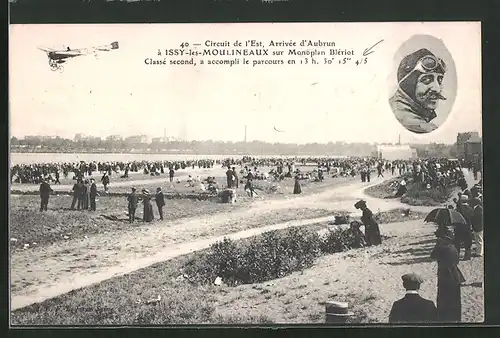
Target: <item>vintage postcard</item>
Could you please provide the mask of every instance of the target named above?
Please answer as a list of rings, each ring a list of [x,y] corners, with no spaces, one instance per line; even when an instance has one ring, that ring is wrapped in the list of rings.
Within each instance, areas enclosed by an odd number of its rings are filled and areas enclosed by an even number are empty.
[[[383,23],[78,24],[10,25],[9,57],[10,141],[10,322],[12,326],[62,325],[76,326],[101,325],[314,324],[342,325],[381,324],[479,323],[484,321],[482,148],[481,29],[480,22],[395,22]]]

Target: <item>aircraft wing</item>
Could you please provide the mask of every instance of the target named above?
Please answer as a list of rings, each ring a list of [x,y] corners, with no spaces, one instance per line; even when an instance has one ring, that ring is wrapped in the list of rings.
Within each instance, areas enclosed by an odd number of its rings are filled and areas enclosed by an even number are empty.
[[[58,55],[70,57],[83,55],[86,54],[87,54],[87,52],[82,50],[75,50],[63,51],[59,50],[61,51],[56,51],[54,52]]]
[[[56,52],[56,50],[55,49],[47,48],[49,47],[40,46],[38,47],[37,48],[45,52]]]

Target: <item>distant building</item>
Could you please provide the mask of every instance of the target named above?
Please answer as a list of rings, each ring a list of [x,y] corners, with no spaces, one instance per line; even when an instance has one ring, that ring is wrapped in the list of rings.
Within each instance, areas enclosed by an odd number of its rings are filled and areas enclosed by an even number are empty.
[[[25,135],[24,140],[28,141],[41,142],[42,142],[50,140],[56,139],[56,136],[41,136],[37,135],[39,136],[26,136]]]
[[[123,140],[122,136],[118,135],[111,135],[105,138],[107,139],[105,140],[110,141],[121,141]]]
[[[29,135],[31,136],[26,136],[25,135],[24,140],[29,141],[37,141],[37,142],[41,141],[41,140],[40,136],[33,136]]]
[[[125,141],[126,144],[144,144],[148,143],[148,139],[147,135],[135,135],[126,138]]]
[[[172,137],[154,137],[156,138],[152,138],[152,143],[156,143],[154,144],[161,143],[165,143],[169,142],[174,141],[174,138]]]
[[[407,160],[417,158],[417,154],[416,149],[411,148],[409,145],[377,145],[375,156],[378,158],[391,161],[398,160]]]
[[[459,133],[457,136],[457,140],[456,144],[457,148],[457,157],[464,160],[469,161],[476,161],[482,159],[482,141],[480,137],[478,132],[468,132],[464,133]]]
[[[75,134],[74,140],[75,142],[90,141],[96,141],[101,140],[101,137],[90,136],[88,135],[82,134],[78,133],[80,134]]]

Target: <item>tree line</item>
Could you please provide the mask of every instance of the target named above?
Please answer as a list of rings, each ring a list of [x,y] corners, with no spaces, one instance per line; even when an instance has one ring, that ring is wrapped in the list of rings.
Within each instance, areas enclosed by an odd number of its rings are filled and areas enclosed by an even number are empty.
[[[12,152],[119,152],[136,151],[158,153],[182,152],[196,154],[222,154],[235,155],[239,154],[252,155],[319,155],[342,156],[372,156],[376,150],[376,144],[339,142],[296,144],[272,143],[259,141],[245,142],[228,142],[208,140],[204,141],[171,141],[164,143],[143,143],[131,144],[118,140],[107,140],[95,139],[76,141],[59,137],[46,140],[28,140],[12,137],[10,143]],[[457,154],[456,145],[432,143],[433,144],[415,144],[410,146],[416,149],[418,157],[440,157],[455,158]]]

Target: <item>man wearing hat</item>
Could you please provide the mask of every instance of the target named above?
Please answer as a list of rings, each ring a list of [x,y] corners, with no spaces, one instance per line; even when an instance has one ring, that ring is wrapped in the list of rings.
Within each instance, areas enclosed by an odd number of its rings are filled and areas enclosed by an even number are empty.
[[[420,276],[414,273],[410,273],[402,276],[403,286],[406,290],[406,296],[393,303],[389,318],[389,323],[424,323],[435,322],[438,320],[437,309],[433,301],[422,298],[419,294],[418,291],[423,280]]]
[[[96,211],[96,198],[99,194],[98,195],[97,187],[95,183],[95,179],[91,177],[90,182],[91,182],[90,189],[90,211]]]
[[[424,48],[418,50],[404,58],[399,65],[397,73],[398,87],[397,91],[389,101],[392,109],[397,119],[406,129],[415,133],[427,133],[437,129],[437,126],[430,122],[437,117],[435,110],[438,104],[438,100],[447,100],[441,94],[444,75],[447,69],[443,60],[435,56],[432,52]]]
[[[165,205],[164,195],[162,191],[161,187],[158,187],[156,191],[155,200],[159,212],[160,220],[161,221],[163,221],[163,208]]]
[[[39,189],[41,201],[40,208],[40,212],[47,211],[48,202],[49,202],[50,193],[53,192],[53,191],[46,179],[42,178],[42,181]]]
[[[138,201],[138,197],[136,194],[136,188],[132,186],[131,191],[131,192],[127,198],[128,202],[128,206],[129,222],[132,223],[135,221],[135,214],[137,206]]]

